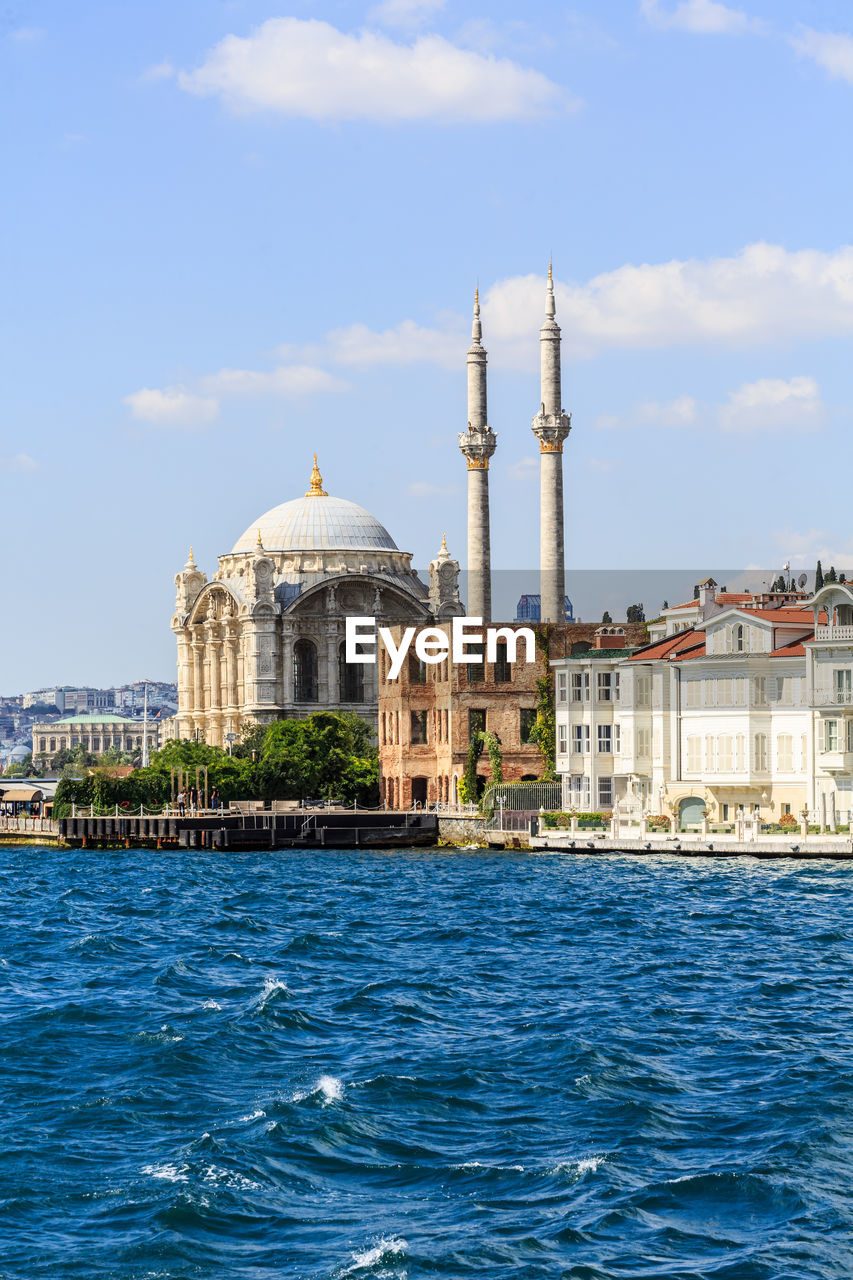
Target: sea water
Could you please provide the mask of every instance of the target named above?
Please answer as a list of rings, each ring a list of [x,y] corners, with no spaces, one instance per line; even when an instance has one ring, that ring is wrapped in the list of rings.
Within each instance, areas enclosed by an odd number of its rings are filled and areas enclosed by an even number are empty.
[[[826,1280],[853,1275],[853,866],[829,862],[498,855],[424,851],[251,853],[43,851],[0,851],[0,1276],[137,1280],[327,1280],[637,1278],[648,1280]]]

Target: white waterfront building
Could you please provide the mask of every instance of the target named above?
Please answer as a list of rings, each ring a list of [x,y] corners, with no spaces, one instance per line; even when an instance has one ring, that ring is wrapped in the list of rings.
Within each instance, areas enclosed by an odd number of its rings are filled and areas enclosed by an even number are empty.
[[[772,823],[788,812],[798,817],[806,808],[816,822],[825,814],[847,824],[853,807],[853,590],[843,584],[827,586],[811,599],[797,593],[723,593],[710,581],[701,585],[697,600],[665,611],[661,620],[650,627],[651,644],[631,651],[599,648],[554,662],[558,769],[563,783],[563,808],[590,811],[619,807],[624,814],[674,814],[682,826],[700,822],[705,812],[712,821],[732,821],[740,808]]]

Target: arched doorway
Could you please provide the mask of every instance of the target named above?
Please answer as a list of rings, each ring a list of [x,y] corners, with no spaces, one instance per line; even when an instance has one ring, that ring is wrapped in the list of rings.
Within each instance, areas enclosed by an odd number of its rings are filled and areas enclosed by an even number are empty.
[[[364,703],[364,665],[359,663],[347,663],[346,658],[346,645],[342,642],[339,647],[339,691],[340,701],[346,703]]]
[[[701,823],[706,806],[705,800],[698,797],[687,797],[680,802],[679,811],[680,823],[682,827],[689,825],[697,825]]]
[[[317,650],[315,644],[309,639],[303,638],[298,640],[294,646],[293,655],[295,701],[300,702],[315,702],[318,698],[317,675]]]

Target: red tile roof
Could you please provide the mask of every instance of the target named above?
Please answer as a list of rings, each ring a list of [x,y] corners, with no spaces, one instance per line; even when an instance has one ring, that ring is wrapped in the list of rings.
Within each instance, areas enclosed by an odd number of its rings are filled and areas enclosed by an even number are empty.
[[[805,643],[813,639],[813,633],[799,639],[792,641],[772,651],[769,656],[772,657],[796,657],[805,656],[806,651],[804,647]]]
[[[742,603],[746,603],[754,599],[753,593],[729,593],[718,593],[715,598],[717,603],[721,605],[733,605]],[[699,608],[699,599],[693,599],[693,600],[673,606],[672,609],[678,609]]]
[[[699,636],[692,628],[677,633],[660,641],[655,642],[631,655],[628,661],[643,661],[670,658],[675,658],[679,655],[686,655],[687,651],[694,650],[701,650],[704,654],[705,646],[704,636]],[[690,657],[700,655],[691,652]]]
[[[813,625],[813,613],[811,609],[798,607],[783,607],[778,609],[742,608],[738,611],[773,622],[790,624]]]

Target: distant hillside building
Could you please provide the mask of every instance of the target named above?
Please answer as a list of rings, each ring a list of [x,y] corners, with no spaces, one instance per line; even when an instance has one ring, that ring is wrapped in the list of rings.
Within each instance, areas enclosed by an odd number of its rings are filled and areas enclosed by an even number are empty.
[[[150,721],[145,731],[139,719],[131,719],[108,713],[77,714],[55,721],[33,724],[33,757],[41,763],[49,761],[58,751],[80,746],[88,753],[100,754],[112,748],[126,752],[142,752],[144,731],[150,751],[157,749],[159,738],[159,724]]]

